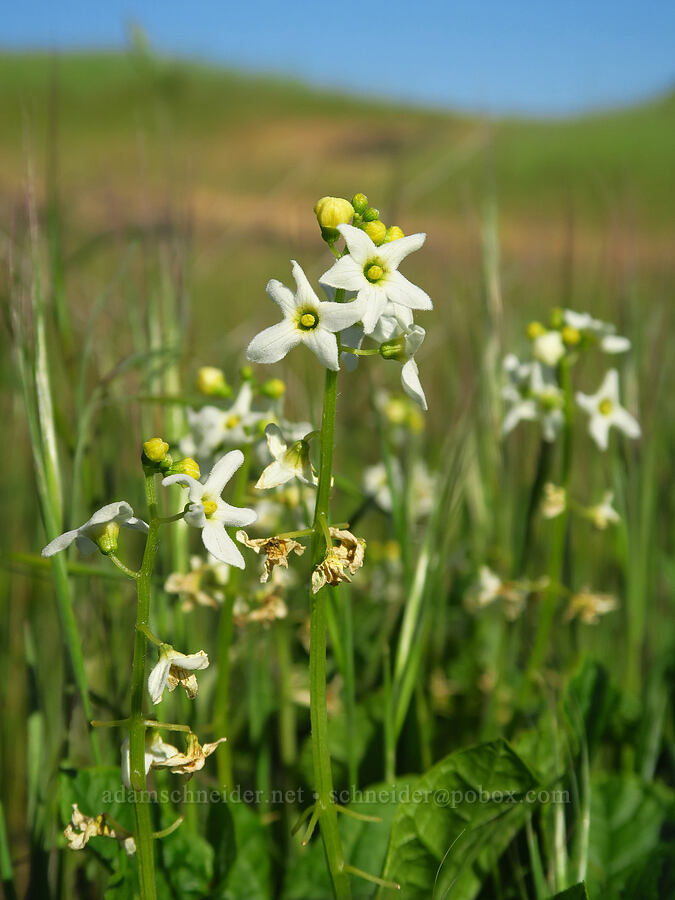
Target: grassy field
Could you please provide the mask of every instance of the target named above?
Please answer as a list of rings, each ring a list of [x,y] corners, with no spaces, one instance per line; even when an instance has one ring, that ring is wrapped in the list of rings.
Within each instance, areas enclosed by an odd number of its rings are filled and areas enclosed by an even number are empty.
[[[328,712],[334,786],[352,790],[351,810],[380,817],[380,824],[340,816],[342,840],[353,866],[401,884],[403,898],[442,896],[455,900],[545,900],[584,880],[593,900],[648,900],[673,896],[675,726],[673,704],[673,354],[675,93],[633,108],[562,120],[492,120],[326,93],[298,84],[155,58],[141,52],[0,55],[1,415],[5,419],[0,654],[2,681],[0,868],[7,897],[133,897],[137,865],[112,841],[96,838],[85,852],[68,852],[62,834],[73,800],[89,815],[102,790],[118,785],[122,727],[88,730],[86,721],[127,716],[136,605],[128,582],[101,557],[49,564],[38,555],[47,538],[85,521],[98,506],[124,497],[144,516],[141,441],[160,433],[175,449],[187,431],[185,408],[206,403],[193,385],[200,366],[218,365],[237,391],[247,343],[277,315],[264,289],[270,277],[290,283],[290,258],[298,259],[314,282],[331,262],[311,209],[320,196],[366,192],[386,223],[429,234],[425,248],[405,261],[405,275],[432,295],[435,310],[419,317],[428,334],[418,360],[429,406],[423,428],[410,410],[402,427],[379,401],[382,390],[399,397],[397,366],[366,359],[340,379],[332,522],[348,522],[368,539],[366,566],[328,600]],[[281,593],[289,614],[264,627],[250,613],[267,602],[255,577],[257,558],[247,551],[247,574],[221,591],[220,607],[186,610],[162,587],[169,572],[185,572],[200,542],[179,525],[162,543],[153,582],[152,630],[184,652],[205,648],[212,660],[194,705],[176,694],[155,710],[163,720],[187,721],[202,739],[229,738],[189,787],[250,789],[255,802],[206,805],[178,799],[153,812],[157,832],[181,814],[185,822],[156,844],[159,896],[319,900],[332,894],[319,837],[306,850],[290,832],[315,788],[310,731],[308,552]],[[547,445],[531,422],[501,440],[500,357],[529,352],[526,324],[548,320],[553,307],[570,307],[612,322],[632,343],[631,354],[611,359],[591,350],[573,366],[574,388],[592,394],[609,362],[621,371],[623,404],[640,418],[641,440],[613,439],[606,454],[594,448],[578,415],[566,487],[586,507],[611,489],[621,522],[600,532],[576,514],[548,521],[539,512],[543,484],[565,470],[565,447]],[[284,418],[320,426],[321,402],[315,357],[299,350],[253,377],[285,380]],[[486,783],[497,771],[499,791],[568,791],[570,803],[421,805],[400,797],[417,785],[434,792]],[[513,622],[498,603],[476,614],[469,600],[481,567],[488,565],[508,584],[528,582],[526,610]],[[618,608],[592,625],[566,616],[566,598],[586,589],[615,596]],[[253,483],[268,460],[258,434],[247,452],[248,475],[237,486],[238,506],[259,502]],[[393,509],[380,509],[363,485],[363,470],[384,460]],[[274,528],[283,533],[312,524],[293,500],[276,503]],[[432,473],[423,512],[412,475],[422,464]],[[390,792],[382,799],[358,798],[353,789],[381,784]],[[114,803],[106,811],[130,829],[130,803]],[[352,876],[355,897],[375,896],[375,885]],[[159,772],[153,784],[183,789],[179,777]],[[132,535],[124,552],[140,562],[143,541]],[[161,499],[164,516],[183,508],[174,496]],[[274,803],[271,792],[289,790],[294,800]]]

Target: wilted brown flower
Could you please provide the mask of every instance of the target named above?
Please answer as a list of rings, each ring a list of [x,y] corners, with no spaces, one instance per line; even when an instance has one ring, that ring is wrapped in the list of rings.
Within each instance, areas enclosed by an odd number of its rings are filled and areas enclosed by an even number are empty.
[[[577,593],[572,595],[565,616],[565,620],[569,621],[577,617],[585,624],[597,624],[600,617],[618,608],[618,602],[612,594],[593,593],[588,587],[584,587]]]
[[[175,774],[185,774],[189,777],[203,768],[206,758],[212,754],[220,743],[226,740],[225,736],[212,743],[200,745],[197,735],[191,732],[187,736],[187,745],[185,753],[180,752],[177,748],[173,747],[176,752],[172,755],[167,755],[166,759],[155,759],[152,763],[152,768],[168,768]],[[170,750],[173,745],[166,745]]]
[[[261,583],[267,582],[275,566],[281,566],[288,569],[288,557],[291,552],[295,552],[299,556],[304,553],[306,547],[292,539],[273,536],[268,538],[250,539],[245,531],[239,530],[236,534],[236,539],[259,554],[262,553],[264,557],[263,562],[263,569],[260,579]]]
[[[350,583],[351,579],[345,570],[353,575],[363,565],[366,545],[365,540],[358,538],[348,531],[330,527],[330,537],[339,541],[339,545],[329,547],[323,560],[315,569],[312,575],[312,592],[316,593],[327,584],[336,585],[345,581]]]
[[[120,842],[128,855],[133,855],[136,851],[136,846],[134,838],[129,832],[118,833],[108,825],[104,814],[100,814],[93,818],[85,815],[78,809],[78,804],[74,803],[72,807],[73,811],[70,822],[64,831],[70,850],[82,850],[91,838],[99,836],[116,839]]]

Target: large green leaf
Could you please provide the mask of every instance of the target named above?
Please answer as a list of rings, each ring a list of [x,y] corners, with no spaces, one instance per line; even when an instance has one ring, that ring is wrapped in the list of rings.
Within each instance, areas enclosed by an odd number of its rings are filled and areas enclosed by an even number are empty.
[[[388,847],[391,826],[400,798],[408,795],[415,782],[408,779],[389,784],[379,784],[363,789],[348,806],[350,810],[364,815],[380,817],[381,823],[359,820],[345,814],[340,814],[338,819],[345,858],[353,866],[376,876],[381,875]],[[332,900],[333,894],[319,831],[309,846],[287,871],[281,900]],[[377,890],[374,884],[352,877],[352,888],[354,900],[365,900],[374,896]]]
[[[399,883],[405,900],[426,900],[448,896],[453,900],[470,900],[476,896],[488,872],[532,810],[532,802],[526,802],[526,795],[537,787],[537,778],[504,740],[497,740],[453,753],[437,764],[422,777],[408,798],[402,801],[394,818],[384,877]]]
[[[269,900],[272,896],[270,854],[267,832],[259,817],[244,803],[228,802],[227,808],[234,830],[235,855],[232,859],[230,848],[221,849],[217,855],[216,871],[220,880],[208,896],[215,900],[240,900],[245,897],[249,900]],[[231,832],[224,837],[227,842],[231,841]],[[230,863],[226,872],[228,858]]]
[[[581,882],[553,896],[550,900],[589,900],[588,892],[587,892],[585,884]]]
[[[662,827],[668,818],[672,818],[675,806],[672,792],[655,783],[648,783],[633,775],[612,775],[596,779],[592,785],[591,813],[587,881],[591,896],[599,896],[606,900],[619,897],[631,872],[643,865],[659,845]]]

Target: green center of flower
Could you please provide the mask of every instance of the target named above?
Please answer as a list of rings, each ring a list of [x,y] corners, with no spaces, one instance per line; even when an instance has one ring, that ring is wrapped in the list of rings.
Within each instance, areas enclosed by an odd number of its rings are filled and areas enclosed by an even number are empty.
[[[306,310],[301,312],[298,319],[299,328],[305,331],[309,331],[315,329],[319,323],[319,318],[315,311],[311,310]]]
[[[383,267],[377,262],[368,262],[364,269],[364,274],[367,280],[372,283],[376,283],[382,279],[385,273]]]
[[[217,510],[218,506],[216,502],[209,500],[203,500],[202,503],[205,515],[208,518],[212,517]]]
[[[605,398],[600,402],[598,406],[599,412],[603,415],[608,416],[611,412],[613,408],[613,403],[609,398]]]

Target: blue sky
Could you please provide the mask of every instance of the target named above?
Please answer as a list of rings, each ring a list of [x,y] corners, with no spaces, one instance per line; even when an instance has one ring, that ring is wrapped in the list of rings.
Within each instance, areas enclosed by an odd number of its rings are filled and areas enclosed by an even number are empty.
[[[55,47],[124,46],[130,20],[142,25],[154,49],[247,69],[297,76],[313,83],[428,104],[491,111],[555,115],[632,102],[675,85],[675,2],[626,2],[622,0],[569,0],[453,2],[404,2],[400,0],[340,0],[329,4],[233,0],[102,0],[29,0],[7,3],[3,12],[0,45],[7,47]]]

